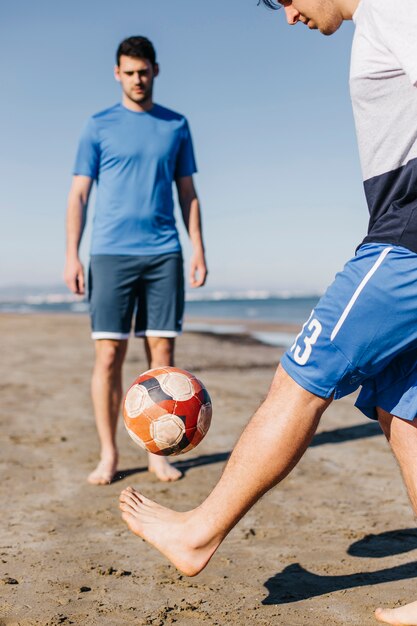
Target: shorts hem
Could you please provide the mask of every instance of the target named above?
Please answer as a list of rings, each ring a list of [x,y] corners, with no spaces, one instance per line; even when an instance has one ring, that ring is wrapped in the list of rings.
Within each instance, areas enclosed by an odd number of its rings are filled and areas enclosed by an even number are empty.
[[[110,252],[106,249],[102,249],[96,250],[90,252],[90,257],[100,257],[104,256],[109,257],[156,257],[182,254],[182,250],[181,247],[178,247],[174,249],[161,250],[160,248],[152,248],[145,250],[143,248],[140,250],[134,250],[122,248],[115,249],[113,248]]]
[[[124,340],[129,338],[130,334],[131,333],[127,333],[100,331],[93,331],[91,334],[92,339],[96,340],[105,339]]]
[[[145,330],[143,331],[139,331],[135,332],[135,337],[153,337],[170,338],[174,338],[183,333],[181,331],[159,330]]]
[[[304,379],[300,376],[292,371],[292,368],[289,367],[281,360],[280,364],[289,376],[299,385],[304,389],[309,392],[315,395],[326,399],[332,396],[335,391],[335,388],[329,389],[324,389]]]
[[[360,400],[355,402],[355,407],[367,417],[370,419],[378,421],[378,416],[377,409],[378,407],[397,418],[410,422],[414,421],[417,416],[414,410],[411,409],[407,411],[407,407],[401,407],[401,404],[394,406],[389,406],[389,403],[383,400],[379,402],[376,398],[373,403],[361,403]]]

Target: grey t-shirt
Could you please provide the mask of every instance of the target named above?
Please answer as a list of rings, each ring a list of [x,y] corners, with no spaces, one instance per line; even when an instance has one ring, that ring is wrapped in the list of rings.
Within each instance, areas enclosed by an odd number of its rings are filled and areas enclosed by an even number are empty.
[[[417,0],[361,0],[353,18],[356,26],[352,49],[350,80],[350,86],[366,196],[370,213],[369,229],[365,242],[384,242],[402,245],[417,253]]]

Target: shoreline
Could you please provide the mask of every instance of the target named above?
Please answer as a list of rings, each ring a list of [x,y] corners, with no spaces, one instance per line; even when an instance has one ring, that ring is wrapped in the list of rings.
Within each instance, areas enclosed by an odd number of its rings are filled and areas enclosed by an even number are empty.
[[[288,322],[275,322],[271,320],[236,318],[185,315],[184,320],[183,334],[190,333],[205,334],[219,336],[247,336],[260,343],[266,343],[261,338],[263,334],[275,334],[279,336],[290,338],[294,338],[300,330],[301,325]],[[8,311],[4,312],[0,312],[0,319],[12,319],[16,317],[43,317],[52,319],[57,318],[70,320],[76,318],[89,318],[88,313],[82,312],[56,311]],[[136,338],[132,335],[132,339]]]
[[[186,315],[184,321],[183,334],[201,334],[233,340],[241,339],[247,342],[285,348],[290,347],[300,329],[300,325],[296,324],[277,322],[267,320],[253,319],[203,317]],[[25,317],[43,317],[52,318],[57,317],[61,319],[66,317],[70,320],[76,318],[89,318],[88,314],[84,312],[52,311],[30,311],[26,312],[0,312],[0,320],[5,319]],[[136,338],[132,335],[132,339]]]
[[[245,326],[250,330],[274,330],[286,332],[293,332],[300,328],[300,324],[288,322],[276,322],[272,320],[221,317],[197,316],[185,315],[185,323],[209,323],[215,326],[220,325],[240,325]],[[46,317],[68,317],[68,319],[81,318],[89,318],[89,314],[85,312],[55,311],[49,311],[45,310],[35,311],[0,311],[0,319],[4,318],[37,317],[45,316]]]

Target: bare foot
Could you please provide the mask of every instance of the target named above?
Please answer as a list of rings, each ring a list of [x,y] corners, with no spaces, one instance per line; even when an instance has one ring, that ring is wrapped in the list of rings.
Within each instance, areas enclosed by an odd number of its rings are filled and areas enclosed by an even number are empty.
[[[117,459],[117,454],[107,458],[102,458],[98,464],[95,470],[89,474],[87,480],[90,484],[97,485],[103,485],[111,483],[116,473],[117,469],[118,457]]]
[[[375,612],[375,617],[380,621],[391,625],[392,626],[417,626],[417,602],[413,602],[395,609],[384,609],[378,608]]]
[[[168,460],[164,457],[153,454],[148,454],[148,467],[149,471],[154,473],[160,481],[165,482],[170,482],[179,480],[183,476],[182,472],[177,469],[170,464]]]
[[[204,536],[204,525],[195,519],[195,511],[182,513],[173,511],[159,505],[140,494],[130,486],[122,492],[119,499],[119,506],[122,511],[122,517],[132,532],[150,543],[172,562],[175,567],[188,576],[195,576],[205,567],[219,545],[221,541],[213,539],[208,540]]]

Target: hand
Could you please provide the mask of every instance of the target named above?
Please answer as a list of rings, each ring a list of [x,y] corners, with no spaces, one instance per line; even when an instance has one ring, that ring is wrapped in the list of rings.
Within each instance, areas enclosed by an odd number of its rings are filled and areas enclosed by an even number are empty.
[[[205,259],[204,252],[195,252],[192,256],[190,260],[190,272],[189,276],[190,286],[193,288],[197,288],[203,286],[205,283],[208,272]]]
[[[85,286],[84,269],[82,264],[78,258],[67,260],[65,267],[64,274],[64,280],[67,286],[73,294],[84,295],[85,293]]]

